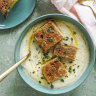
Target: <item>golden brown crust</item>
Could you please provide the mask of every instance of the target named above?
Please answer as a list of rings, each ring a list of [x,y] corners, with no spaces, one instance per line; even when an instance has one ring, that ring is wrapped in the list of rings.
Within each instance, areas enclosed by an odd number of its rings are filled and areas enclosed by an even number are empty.
[[[56,44],[54,51],[54,55],[66,58],[67,59],[69,59],[74,60],[76,52],[77,52],[77,48],[73,46],[66,46],[59,44],[57,46]]]
[[[50,21],[47,23],[35,32],[34,35],[36,39],[39,43],[41,43],[42,46],[45,51],[47,51],[49,49],[61,40],[63,37],[59,32],[59,31],[55,24],[51,21]]]
[[[5,18],[8,16],[9,10],[8,11],[9,6],[12,2],[14,0],[0,0],[0,10],[2,14],[4,17]]]
[[[66,73],[66,71],[63,65],[60,61],[56,60],[58,59],[56,58],[52,60],[48,61],[50,62],[47,62],[46,66],[45,64],[42,69],[44,71],[42,71],[45,79],[46,79],[48,83],[52,83],[53,82],[57,79],[65,75]]]

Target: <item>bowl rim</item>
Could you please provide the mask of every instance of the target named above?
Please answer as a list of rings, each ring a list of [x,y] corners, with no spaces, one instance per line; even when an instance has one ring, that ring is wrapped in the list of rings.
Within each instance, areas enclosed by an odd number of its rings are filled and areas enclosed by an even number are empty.
[[[44,16],[46,20],[47,19],[50,18],[48,17],[54,18],[54,16],[60,16],[64,19],[65,18],[67,18],[73,21],[83,28],[82,30],[86,30],[85,31],[89,38],[87,39],[90,39],[90,42],[92,46],[90,46],[94,49],[92,51],[91,49],[93,57],[91,61],[93,62],[91,62],[92,64],[87,68],[86,69],[82,75],[77,79],[79,80],[77,80],[73,83],[70,85],[69,85],[66,87],[58,89],[49,89],[42,86],[38,84],[37,84],[28,77],[30,76],[27,76],[26,73],[25,74],[21,66],[18,67],[18,71],[23,80],[32,88],[40,92],[42,92],[48,94],[61,94],[66,93],[70,91],[71,91],[76,88],[84,82],[87,78],[90,72],[91,72],[95,62],[95,49],[94,44],[91,38],[91,37],[85,27],[79,22],[68,16],[63,14],[59,14],[55,13],[56,14],[49,14],[43,15],[39,17],[34,20],[29,24],[27,26],[21,33],[17,41],[15,46],[14,57],[15,62],[17,62],[18,61],[16,56],[16,52],[18,44],[19,41],[23,33],[25,32],[25,34],[26,34],[30,28],[31,27],[35,25],[36,24],[35,20],[36,21],[39,22],[43,20],[44,20]],[[83,32],[82,32],[85,38],[87,38],[84,34]],[[30,79],[32,82],[31,83],[33,84],[30,84]],[[25,76],[26,74],[27,80],[24,76]],[[22,37],[24,38],[25,35]],[[89,47],[89,42],[88,45]],[[33,23],[35,22],[35,24]],[[27,32],[26,31],[27,29]],[[45,90],[46,89],[48,90]]]

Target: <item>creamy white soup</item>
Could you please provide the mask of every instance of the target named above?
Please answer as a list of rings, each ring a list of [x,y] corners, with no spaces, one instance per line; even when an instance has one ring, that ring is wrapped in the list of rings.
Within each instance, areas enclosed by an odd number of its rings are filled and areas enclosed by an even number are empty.
[[[60,43],[68,45],[71,45],[77,47],[77,51],[76,54],[75,59],[69,62],[65,60],[62,60],[63,63],[62,64],[64,65],[67,72],[65,75],[56,80],[51,84],[50,85],[44,77],[42,73],[42,67],[47,61],[52,59],[54,57],[53,54],[54,47],[51,47],[48,51],[48,58],[44,58],[43,50],[41,46],[36,40],[34,37],[33,33],[40,28],[50,20],[45,20],[41,22],[40,22],[32,27],[27,33],[24,38],[21,45],[20,52],[20,56],[21,58],[27,55],[30,51],[31,55],[22,65],[26,74],[31,78],[33,82],[37,83],[47,88],[61,88],[69,85],[73,83],[80,78],[80,77],[84,72],[88,65],[89,61],[89,50],[87,42],[85,38],[77,27],[70,23],[60,20],[53,20],[55,24],[58,28],[60,30],[60,34],[62,35],[64,39],[61,40]]]

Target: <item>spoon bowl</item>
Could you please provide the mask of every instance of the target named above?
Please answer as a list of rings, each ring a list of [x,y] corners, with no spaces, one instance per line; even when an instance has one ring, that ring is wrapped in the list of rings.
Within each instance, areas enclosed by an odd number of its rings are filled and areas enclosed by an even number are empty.
[[[94,0],[79,0],[79,3],[82,5],[87,6],[91,8],[96,19],[96,11],[93,5],[94,4]]]

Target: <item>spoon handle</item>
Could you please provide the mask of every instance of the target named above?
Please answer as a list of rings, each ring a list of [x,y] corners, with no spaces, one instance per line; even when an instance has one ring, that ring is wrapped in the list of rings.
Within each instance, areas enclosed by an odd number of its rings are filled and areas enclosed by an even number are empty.
[[[0,76],[0,82],[6,77],[13,71],[21,64],[29,57],[29,54],[26,55],[26,56],[21,59],[21,60],[11,67],[6,71],[2,74]]]
[[[96,11],[93,5],[88,6],[91,8],[96,19]]]

